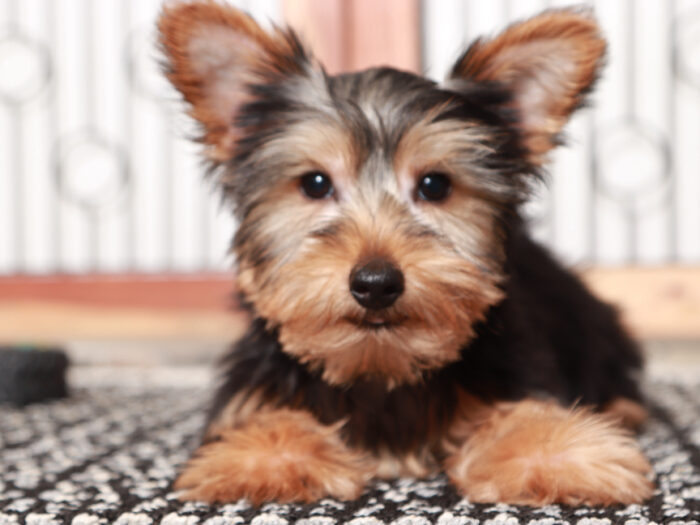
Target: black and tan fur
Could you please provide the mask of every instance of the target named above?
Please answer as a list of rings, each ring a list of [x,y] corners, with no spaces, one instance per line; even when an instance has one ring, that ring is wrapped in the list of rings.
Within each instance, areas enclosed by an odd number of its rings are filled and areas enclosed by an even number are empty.
[[[212,408],[204,442],[176,483],[186,497],[211,501],[315,500],[327,496],[354,498],[370,478],[445,471],[463,494],[476,501],[596,503],[640,502],[651,494],[648,464],[613,413],[639,424],[644,415],[635,376],[641,365],[638,349],[621,328],[615,309],[600,302],[529,237],[519,211],[570,114],[582,104],[601,67],[606,45],[588,11],[554,10],[512,26],[491,40],[478,40],[466,50],[442,85],[389,67],[330,77],[288,30],[264,31],[247,15],[216,1],[168,3],[158,23],[170,81],[180,90],[202,128],[206,154],[239,223],[233,245],[242,300],[253,319],[248,332],[227,357],[225,378]],[[363,306],[351,296],[348,283],[357,267],[378,259],[400,270],[406,285],[396,303],[377,311]],[[417,183],[428,173],[444,174],[452,185],[449,195],[438,203],[421,199]],[[324,173],[335,189],[327,198],[311,199],[300,190],[300,178],[307,173]]]

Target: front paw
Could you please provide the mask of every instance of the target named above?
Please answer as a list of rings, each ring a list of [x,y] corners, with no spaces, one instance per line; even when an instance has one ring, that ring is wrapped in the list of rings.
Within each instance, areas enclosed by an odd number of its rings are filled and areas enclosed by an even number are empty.
[[[452,480],[466,497],[475,502],[503,502],[516,504],[543,505],[556,502],[574,505],[580,504],[599,505],[640,503],[652,495],[654,485],[645,477],[651,468],[631,436],[610,420],[582,409],[567,410],[553,403],[523,401],[501,411],[497,410],[448,461],[448,472]]]
[[[367,469],[362,457],[348,448],[340,439],[337,426],[323,426],[305,412],[286,410],[277,410],[255,416],[242,427],[222,432],[219,440],[202,446],[189,462],[175,483],[175,489],[182,490],[181,499],[215,502],[229,502],[244,498],[257,505],[266,501],[289,502],[311,502],[328,496],[343,500],[353,499],[359,496],[367,480]]]

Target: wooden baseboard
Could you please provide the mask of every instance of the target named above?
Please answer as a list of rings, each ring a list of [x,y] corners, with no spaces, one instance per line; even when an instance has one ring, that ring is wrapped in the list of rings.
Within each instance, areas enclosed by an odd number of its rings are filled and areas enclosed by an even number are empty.
[[[175,339],[230,340],[239,336],[245,325],[246,316],[235,308],[235,283],[231,274],[205,274],[201,275],[103,275],[0,278],[0,342],[50,342],[86,339]]]
[[[10,300],[17,300],[50,303],[58,302],[92,307],[125,308],[132,309],[220,311],[232,308],[235,304],[235,279],[232,273],[181,274],[106,274],[27,276],[0,277],[0,303]]]
[[[618,306],[621,310],[625,322],[634,334],[645,339],[700,339],[700,267],[672,266],[653,267],[592,268],[581,272],[584,280],[594,292],[602,298]]]
[[[0,342],[40,342],[85,339],[175,339],[231,340],[239,336],[245,326],[247,317],[233,308],[234,280],[230,274],[180,275],[153,276],[134,275],[110,276],[81,276],[0,278]],[[646,339],[700,339],[700,267],[665,266],[656,268],[593,268],[581,272],[584,280],[601,298],[619,306],[626,324],[636,336]]]

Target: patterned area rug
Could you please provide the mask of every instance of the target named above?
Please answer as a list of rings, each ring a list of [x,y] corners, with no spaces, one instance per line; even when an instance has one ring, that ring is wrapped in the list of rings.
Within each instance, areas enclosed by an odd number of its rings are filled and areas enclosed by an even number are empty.
[[[217,506],[178,502],[170,487],[177,469],[197,442],[208,395],[201,388],[168,388],[152,385],[147,388],[95,388],[78,390],[67,400],[18,409],[0,406],[0,524],[58,525],[64,523],[91,525],[114,523],[121,525],[229,525],[249,523],[256,525],[302,524],[307,525],[331,525],[344,522],[356,525],[421,525],[435,523],[442,525],[502,524],[555,525],[563,524],[592,525],[664,523],[683,525],[700,523],[700,386],[653,382],[645,388],[652,403],[653,417],[639,439],[653,464],[658,490],[646,505],[609,508],[550,506],[543,508],[474,504],[460,498],[441,476],[426,480],[402,480],[375,483],[358,501],[349,502],[326,500],[310,505],[268,505],[254,509],[244,502]]]

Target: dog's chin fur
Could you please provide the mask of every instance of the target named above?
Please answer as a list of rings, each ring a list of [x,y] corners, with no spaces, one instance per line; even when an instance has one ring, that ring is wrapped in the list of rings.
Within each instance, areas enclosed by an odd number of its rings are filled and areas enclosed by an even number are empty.
[[[369,329],[357,327],[354,323],[339,323],[310,335],[304,322],[280,327],[280,341],[287,353],[296,357],[311,370],[320,372],[324,380],[333,385],[348,385],[361,379],[384,383],[389,390],[403,383],[411,384],[421,381],[424,372],[437,369],[458,359],[461,346],[459,336],[466,341],[471,334],[466,335],[454,332],[448,327],[434,329],[427,327],[413,326],[407,320],[404,325],[393,328]]]
[[[233,243],[241,295],[253,318],[249,331],[227,356],[227,370],[211,410],[205,440],[176,483],[184,497],[212,501],[312,501],[325,497],[356,498],[370,477],[446,472],[462,494],[476,500],[540,505],[554,502],[603,504],[639,502],[650,495],[649,465],[620,423],[595,412],[607,410],[628,422],[644,419],[635,375],[642,364],[638,348],[623,330],[614,309],[594,298],[583,285],[530,239],[519,212],[571,113],[584,104],[603,63],[606,45],[589,11],[556,9],[511,26],[494,38],[477,40],[461,55],[443,84],[387,67],[329,77],[291,30],[264,31],[247,15],[216,0],[175,1],[165,5],[159,24],[167,76],[188,103],[191,116],[201,124],[205,155],[239,223]],[[353,285],[352,277],[378,259],[401,277],[399,287],[379,301],[367,301]],[[324,176],[322,189],[305,187],[309,174]],[[442,181],[444,191],[424,192],[426,181]],[[566,409],[576,401],[587,408]]]

